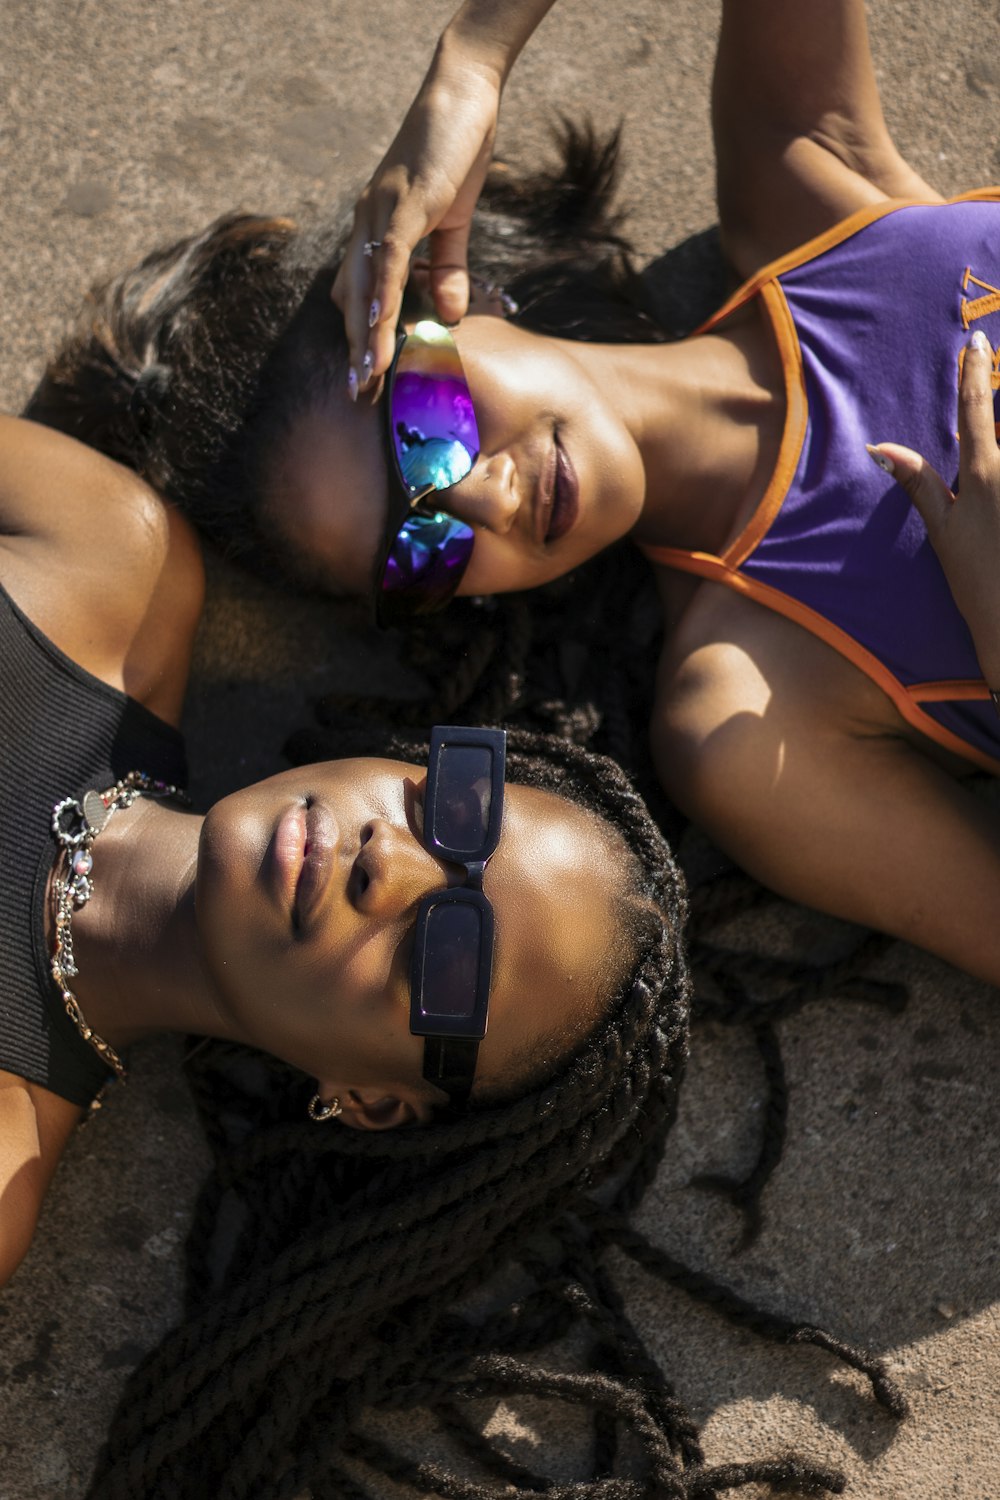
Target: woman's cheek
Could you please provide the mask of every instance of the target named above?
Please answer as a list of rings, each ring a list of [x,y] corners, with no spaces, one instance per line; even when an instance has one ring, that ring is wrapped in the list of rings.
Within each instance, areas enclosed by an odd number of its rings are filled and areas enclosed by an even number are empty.
[[[557,554],[547,558],[529,557],[507,549],[500,539],[488,533],[477,538],[473,554],[458,591],[460,596],[478,596],[533,589],[551,581],[568,571],[575,563],[561,559]]]

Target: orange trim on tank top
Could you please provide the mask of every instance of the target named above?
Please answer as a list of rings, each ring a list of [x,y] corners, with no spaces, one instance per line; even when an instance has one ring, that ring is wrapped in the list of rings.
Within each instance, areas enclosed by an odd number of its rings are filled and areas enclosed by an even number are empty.
[[[964,681],[917,684],[910,688],[905,687],[880,660],[840,628],[806,605],[770,585],[736,571],[715,555],[663,547],[645,546],[642,550],[651,562],[720,583],[790,620],[825,642],[864,673],[879,686],[907,722],[940,745],[994,775],[1000,775],[1000,760],[980,750],[923,712],[918,703],[958,699],[967,700],[988,698],[989,693],[985,683]]]
[[[694,330],[690,337],[696,337],[716,327],[723,319],[743,305],[768,282],[829,250],[878,219],[901,209],[911,207],[941,207],[963,202],[1000,200],[1000,186],[973,190],[937,204],[915,199],[890,199],[862,208],[807,242],[764,266],[733,292],[718,310]]]
[[[725,550],[721,558],[726,565],[735,568],[746,560],[766,534],[779,512],[797,470],[807,427],[808,405],[799,341],[783,290],[778,282],[770,282],[759,290],[768,314],[781,361],[786,400],[785,421],[777,461],[762,498],[744,529]]]
[[[984,701],[992,697],[985,680],[956,679],[952,680],[932,681],[912,684],[906,691],[918,702],[960,701]]]
[[[776,468],[751,519],[722,555],[640,543],[640,550],[652,563],[719,582],[802,626],[851,661],[883,690],[906,721],[939,744],[994,775],[1000,775],[1000,760],[981,751],[920,710],[919,703],[984,700],[990,695],[985,682],[964,680],[918,683],[907,689],[878,659],[843,630],[788,594],[736,571],[760,543],[779,511],[798,465],[808,419],[808,411],[799,342],[786,299],[777,277],[840,243],[879,218],[904,207],[946,206],[955,202],[1000,200],[1000,187],[977,189],[933,206],[918,200],[890,200],[864,208],[762,269],[745,283],[690,338],[708,331],[759,293],[766,307],[782,365],[787,404],[786,418]]]

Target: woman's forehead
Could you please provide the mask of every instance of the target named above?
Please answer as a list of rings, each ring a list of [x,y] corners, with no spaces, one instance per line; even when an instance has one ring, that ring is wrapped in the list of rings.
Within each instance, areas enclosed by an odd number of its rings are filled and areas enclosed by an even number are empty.
[[[489,1028],[482,1061],[487,1072],[506,1077],[506,1063],[526,1049],[544,1049],[578,1037],[594,1020],[594,1006],[609,973],[609,954],[617,941],[618,896],[625,881],[625,863],[601,820],[557,795],[515,785],[508,788],[503,836],[487,871],[484,887],[496,910],[496,940]]]
[[[507,787],[503,830],[499,846],[488,867],[484,888],[498,910],[498,950],[516,944],[519,952],[547,962],[551,958],[572,968],[586,952],[604,948],[608,939],[608,919],[626,875],[604,826],[596,817],[555,794],[515,785]]]
[[[507,781],[505,807],[509,810],[510,826],[523,848],[523,856],[527,861],[556,869],[571,869],[578,863],[582,850],[607,852],[610,831],[597,815],[555,792]]]
[[[369,594],[386,523],[389,483],[380,409],[367,402],[351,403],[345,394],[332,393],[298,415],[289,428],[279,451],[274,454],[264,505],[266,529],[277,533],[286,549],[303,557],[310,576],[319,577],[332,592],[359,595]]]

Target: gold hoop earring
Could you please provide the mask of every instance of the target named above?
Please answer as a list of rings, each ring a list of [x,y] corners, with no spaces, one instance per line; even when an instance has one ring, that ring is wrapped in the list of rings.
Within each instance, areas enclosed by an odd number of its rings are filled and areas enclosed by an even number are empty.
[[[328,1102],[323,1100],[318,1091],[309,1101],[307,1111],[310,1119],[317,1123],[322,1123],[342,1114],[342,1107],[339,1098],[334,1098]]]

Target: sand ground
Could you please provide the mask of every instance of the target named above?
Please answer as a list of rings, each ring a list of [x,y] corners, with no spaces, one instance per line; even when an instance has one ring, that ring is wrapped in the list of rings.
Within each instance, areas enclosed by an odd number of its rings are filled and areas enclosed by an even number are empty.
[[[709,1028],[698,1031],[681,1119],[641,1220],[672,1251],[780,1312],[816,1321],[881,1352],[910,1396],[913,1417],[896,1429],[851,1378],[815,1350],[776,1350],[625,1269],[632,1311],[705,1428],[710,1460],[747,1458],[793,1445],[844,1469],[862,1500],[995,1500],[1000,1493],[1000,1172],[997,1167],[1000,1024],[993,992],[898,944],[879,969],[910,984],[913,999],[901,1018],[858,1002],[818,1003],[782,1026],[792,1108],[787,1154],[765,1197],[766,1230],[748,1255],[730,1254],[737,1227],[731,1209],[685,1187],[694,1172],[737,1169],[752,1156],[761,1079],[745,1038]],[[3,0],[0,128],[0,395],[17,411],[86,284],[231,206],[306,214],[336,203],[364,180],[390,138],[452,0],[255,0]],[[52,1192],[32,1257],[0,1299],[0,1500],[68,1500],[81,1495],[106,1422],[131,1365],[171,1322],[177,1309],[181,1241],[204,1156],[171,1043],[139,1050],[132,1082],[76,1137]],[[718,10],[704,0],[624,0],[617,5],[562,0],[525,55],[510,86],[500,148],[514,157],[541,147],[554,102],[626,122],[629,166],[624,189],[642,251],[651,257],[714,222],[707,88]],[[277,598],[215,567],[189,723],[198,793],[207,797],[275,768],[282,737],[323,687],[404,684],[380,641],[341,633],[328,610]],[[873,42],[891,128],[917,168],[946,193],[1000,178],[1000,35],[995,0],[872,0]],[[573,1471],[573,1430],[529,1408],[496,1414],[524,1455],[547,1442]],[[768,941],[809,952],[830,939],[829,926],[787,906],[768,916]]]

